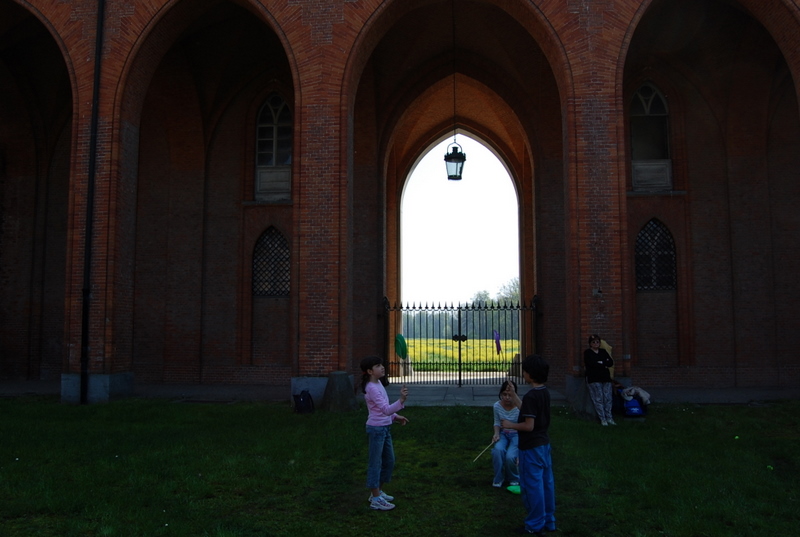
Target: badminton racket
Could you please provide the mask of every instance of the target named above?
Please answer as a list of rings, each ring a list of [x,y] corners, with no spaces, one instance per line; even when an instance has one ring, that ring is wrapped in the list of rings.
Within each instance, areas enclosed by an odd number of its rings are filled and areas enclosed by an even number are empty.
[[[485,451],[495,443],[493,441],[485,448],[481,452],[473,461],[473,463],[476,462]]]

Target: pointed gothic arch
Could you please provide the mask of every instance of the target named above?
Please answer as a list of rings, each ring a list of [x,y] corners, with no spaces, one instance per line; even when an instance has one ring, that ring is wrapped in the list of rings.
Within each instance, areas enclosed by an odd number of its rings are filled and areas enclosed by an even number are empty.
[[[649,221],[638,233],[635,246],[635,270],[637,291],[674,291],[677,287],[677,266],[675,245],[672,235],[667,227],[655,217]]]
[[[453,73],[453,36],[419,29],[421,20],[432,27],[451,22],[450,4],[434,2],[412,4],[391,1],[375,13],[363,35],[368,46],[354,48],[354,56],[349,59],[344,84],[352,84],[356,91],[345,91],[353,100],[353,227],[355,234],[354,266],[372,275],[381,275],[354,289],[354,303],[377,303],[384,295],[392,301],[400,299],[399,208],[404,182],[417,159],[437,140],[451,136],[454,128],[488,142],[511,174],[519,199],[520,283],[525,294],[536,294],[539,278],[550,279],[553,304],[566,304],[565,257],[536,255],[540,248],[556,250],[565,233],[565,197],[563,115],[568,78],[559,59],[564,51],[553,45],[549,28],[530,5],[472,1],[457,19],[456,41],[457,67]],[[566,323],[557,320],[566,313],[556,306],[547,331],[553,350],[565,344]],[[377,242],[369,246],[359,240],[359,230],[368,227],[385,230]],[[367,325],[381,321],[366,307],[355,324]],[[354,342],[356,357],[379,344],[362,339]],[[375,199],[385,200],[379,214],[370,213]],[[386,70],[380,66],[396,63],[398,57],[404,58],[398,69]],[[488,45],[500,36],[508,41],[502,48]],[[526,50],[525,54],[506,58],[505,50]],[[419,35],[426,35],[425,47],[412,45]],[[454,84],[458,103],[454,119]],[[382,258],[370,259],[376,252],[384,254]],[[508,70],[511,62],[520,68]]]
[[[636,286],[636,346],[638,353],[636,360],[636,366],[657,366],[664,367],[679,365],[679,317],[680,313],[677,283],[677,258],[675,242],[669,228],[656,218],[652,218],[641,228],[636,237],[634,251],[634,266]]]
[[[630,101],[628,111],[631,157],[632,183],[633,190],[641,192],[662,191],[672,190],[672,165],[670,135],[670,114],[668,102],[661,90],[652,81],[645,81],[634,93]]]
[[[291,288],[291,258],[288,240],[274,226],[270,226],[257,240],[253,250],[252,259],[252,291],[254,297],[284,297],[289,296]]]
[[[64,346],[66,321],[69,317],[68,306],[76,304],[67,300],[70,278],[67,274],[70,227],[83,219],[70,217],[76,209],[69,206],[75,199],[70,190],[79,186],[85,178],[71,175],[71,152],[75,146],[76,123],[75,110],[80,99],[69,49],[47,16],[34,6],[3,0],[0,4],[0,180],[0,319],[0,378],[19,380],[54,380],[59,378],[68,353]]]
[[[487,291],[493,299],[496,287],[520,277],[520,198],[517,185],[508,171],[508,165],[488,143],[479,137],[460,132],[457,139],[467,156],[468,167],[464,167],[464,178],[457,184],[447,181],[442,156],[453,138],[447,137],[431,145],[412,168],[403,184],[400,202],[401,223],[401,297],[403,303],[467,302],[478,292]],[[412,299],[408,282],[413,278],[416,289]],[[502,273],[502,281],[492,281]],[[427,293],[420,294],[421,287],[427,289]]]
[[[133,269],[137,292],[133,299],[134,372],[138,378],[159,382],[172,376],[195,382],[207,377],[224,376],[233,368],[258,366],[248,373],[249,382],[288,381],[293,360],[290,274],[283,265],[276,280],[274,263],[287,261],[292,230],[291,179],[294,136],[293,66],[280,34],[275,32],[262,12],[234,2],[221,2],[205,7],[200,0],[181,0],[153,24],[153,32],[144,35],[127,82],[122,112],[131,122],[122,135],[132,137],[128,145],[137,149],[134,176],[126,178],[136,183],[135,226],[125,230],[135,245]],[[269,225],[281,230],[278,250],[272,233],[266,234],[266,265],[253,264],[254,245]],[[261,165],[283,174],[260,193],[256,175]],[[280,305],[264,304],[263,296],[280,299]],[[252,277],[254,270],[263,285],[254,289]],[[259,113],[270,116],[259,126]],[[140,57],[146,50],[154,56]]]

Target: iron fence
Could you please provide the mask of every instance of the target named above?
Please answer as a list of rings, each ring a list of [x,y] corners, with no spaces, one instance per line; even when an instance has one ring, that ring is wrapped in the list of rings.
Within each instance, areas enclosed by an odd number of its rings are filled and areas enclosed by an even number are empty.
[[[483,302],[453,305],[392,305],[385,299],[386,320],[384,334],[384,346],[386,350],[388,374],[392,382],[433,384],[480,385],[498,384],[508,376],[521,381],[520,359],[538,349],[538,299],[534,296],[529,304],[501,302]]]

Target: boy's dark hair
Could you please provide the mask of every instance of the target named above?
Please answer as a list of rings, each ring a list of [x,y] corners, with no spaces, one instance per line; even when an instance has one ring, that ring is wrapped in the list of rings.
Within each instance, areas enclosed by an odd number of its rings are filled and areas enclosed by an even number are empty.
[[[517,384],[512,380],[507,380],[502,383],[498,396],[499,399],[506,390],[509,385],[512,385],[516,394],[517,390]]]
[[[360,367],[362,371],[362,378],[361,385],[362,393],[366,393],[366,386],[369,381],[370,377],[369,373],[367,371],[378,365],[383,363],[383,360],[377,356],[368,356],[360,361]],[[388,381],[385,376],[379,380],[384,386],[388,385]]]
[[[522,367],[523,371],[527,372],[530,377],[534,382],[542,384],[546,383],[549,375],[549,365],[539,354],[533,354],[527,356],[522,363]]]

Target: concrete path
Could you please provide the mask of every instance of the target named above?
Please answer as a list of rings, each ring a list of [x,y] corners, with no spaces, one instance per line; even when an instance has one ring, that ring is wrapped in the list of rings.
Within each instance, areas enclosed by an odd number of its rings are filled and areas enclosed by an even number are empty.
[[[238,401],[261,401],[290,402],[290,386],[232,385],[136,385],[133,397],[166,399],[177,401],[230,403]],[[653,403],[736,404],[788,399],[800,399],[800,387],[756,388],[657,388],[643,387],[651,394]],[[449,385],[410,385],[407,406],[491,406],[498,398],[499,386],[466,386],[460,387]],[[49,395],[56,396],[60,394],[60,381],[0,381],[0,397],[16,397],[28,395]],[[567,404],[564,390],[549,385],[553,404]],[[386,389],[392,401],[399,396],[400,384],[394,384]],[[520,386],[519,392],[522,396],[527,390],[527,386]]]
[[[406,403],[406,407],[421,406],[453,406],[457,405],[470,406],[492,406],[499,397],[499,386],[464,386],[460,387],[444,385],[411,385],[407,386],[409,390],[409,395]],[[550,388],[552,404],[567,404],[566,399],[563,394]],[[399,395],[401,384],[387,386],[387,393],[391,401],[396,400]],[[521,398],[528,390],[529,386],[519,386],[518,391]]]
[[[651,395],[652,403],[730,404],[747,404],[753,402],[793,399],[800,399],[800,388],[724,388],[708,389],[686,388],[645,388]],[[409,385],[409,395],[406,406],[441,406],[454,405],[477,406],[491,406],[498,400],[499,386],[465,386],[460,388],[453,386],[421,386]],[[564,391],[549,386],[552,404],[568,404]],[[386,389],[392,401],[399,395],[400,386],[394,385]],[[528,391],[528,386],[520,386],[518,392],[521,396]]]

